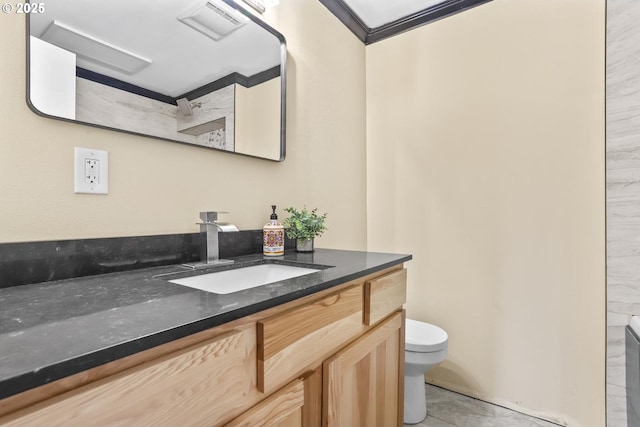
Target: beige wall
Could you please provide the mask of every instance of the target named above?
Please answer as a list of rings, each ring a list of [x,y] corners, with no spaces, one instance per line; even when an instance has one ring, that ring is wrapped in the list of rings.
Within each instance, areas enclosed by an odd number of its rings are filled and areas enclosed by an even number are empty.
[[[496,0],[469,11],[367,47],[367,178],[368,249],[413,253],[409,268],[408,316],[437,324],[449,331],[449,359],[427,376],[432,383],[573,426],[602,427],[605,423],[604,64],[605,0]]]
[[[40,117],[30,111],[25,102],[25,24],[23,15],[0,14],[0,47],[3,56],[0,71],[0,89],[3,94],[0,111],[0,242],[195,232],[199,211],[215,209],[231,211],[224,217],[242,229],[261,228],[268,219],[272,202],[282,208],[291,205],[317,207],[329,213],[328,230],[316,243],[321,247],[364,249],[366,240],[364,46],[317,1],[283,1],[279,7],[265,14],[265,19],[286,36],[289,52],[288,65],[287,160],[282,164],[57,121]],[[73,150],[75,146],[107,150],[110,156],[110,194],[106,196],[73,194]]]
[[[235,151],[276,160],[280,158],[280,127],[281,117],[279,100],[281,96],[281,78],[278,77],[248,88],[235,83]]]

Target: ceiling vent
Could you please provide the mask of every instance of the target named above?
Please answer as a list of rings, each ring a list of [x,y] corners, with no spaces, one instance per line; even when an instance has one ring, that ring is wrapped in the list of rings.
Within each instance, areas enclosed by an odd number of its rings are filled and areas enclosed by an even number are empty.
[[[250,19],[240,12],[221,2],[214,0],[209,0],[182,16],[178,17],[180,21],[214,40],[219,40],[247,23]]]
[[[130,75],[138,72],[152,63],[152,61],[105,41],[86,33],[80,31],[59,21],[54,20],[48,27],[42,35],[41,39],[76,54],[78,58],[116,70]]]

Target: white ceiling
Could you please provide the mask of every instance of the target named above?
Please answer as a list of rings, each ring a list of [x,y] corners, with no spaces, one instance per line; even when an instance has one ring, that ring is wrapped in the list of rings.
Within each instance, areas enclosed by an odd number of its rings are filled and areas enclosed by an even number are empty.
[[[368,28],[376,28],[399,19],[428,8],[439,3],[443,3],[445,0],[343,0],[358,16]]]
[[[152,64],[134,75],[129,75],[86,61],[78,61],[79,66],[141,87],[174,97],[209,83],[233,72],[249,76],[268,69],[280,64],[280,43],[277,38],[253,22],[246,24],[219,41],[214,41],[180,22],[177,18],[207,0],[112,0],[101,2],[82,0],[57,0],[46,3],[45,14],[31,14],[31,34],[39,38],[52,21],[56,19],[77,30],[150,60]]]

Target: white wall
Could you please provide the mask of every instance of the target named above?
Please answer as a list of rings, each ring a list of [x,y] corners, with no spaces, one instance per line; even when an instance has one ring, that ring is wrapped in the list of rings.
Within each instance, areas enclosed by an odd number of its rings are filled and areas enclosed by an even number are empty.
[[[319,247],[364,249],[366,244],[365,161],[365,117],[364,46],[317,1],[283,1],[279,6],[265,14],[264,18],[287,37],[288,61],[287,161],[278,163],[43,118],[29,110],[25,101],[25,20],[23,15],[5,14],[0,15],[0,46],[3,56],[0,78],[3,101],[0,106],[0,242],[8,242],[197,232],[198,211],[216,209],[231,211],[223,218],[243,229],[261,228],[268,220],[271,204],[278,204],[280,214],[287,205],[317,207],[328,214],[328,231],[316,242]],[[73,194],[73,150],[75,146],[107,150],[110,155],[110,194],[106,196]]]
[[[604,0],[497,0],[367,47],[367,181],[368,249],[413,253],[409,267],[408,316],[442,326],[450,335],[448,360],[428,375],[429,382],[571,426],[600,427],[605,424],[605,249],[604,188]]]

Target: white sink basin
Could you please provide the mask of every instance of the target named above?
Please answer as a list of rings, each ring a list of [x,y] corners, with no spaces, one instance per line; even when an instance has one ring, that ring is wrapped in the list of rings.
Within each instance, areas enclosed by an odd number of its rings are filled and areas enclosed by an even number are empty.
[[[313,273],[319,271],[319,269],[307,268],[277,264],[263,264],[261,265],[253,266],[195,276],[169,281],[173,283],[219,294],[227,294],[283,280]]]

